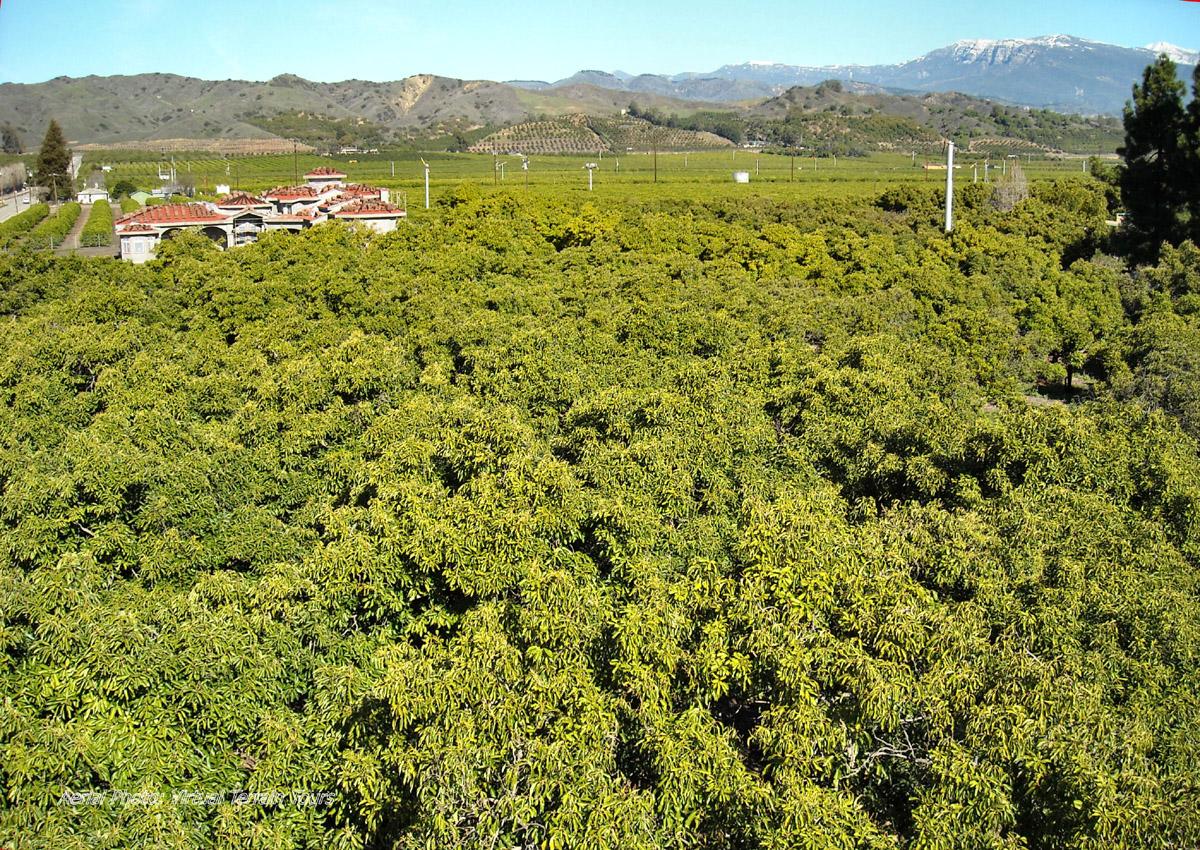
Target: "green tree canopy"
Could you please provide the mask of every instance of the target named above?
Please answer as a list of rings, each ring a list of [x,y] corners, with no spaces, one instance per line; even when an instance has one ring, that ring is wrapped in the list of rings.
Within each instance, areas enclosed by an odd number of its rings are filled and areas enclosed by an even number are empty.
[[[49,125],[38,156],[35,183],[50,190],[55,199],[70,194],[70,171],[71,153],[60,125],[52,119]]]
[[[1144,70],[1142,83],[1133,85],[1133,103],[1127,103],[1124,112],[1125,142],[1119,152],[1126,160],[1121,182],[1122,201],[1126,209],[1134,254],[1153,257],[1164,240],[1176,245],[1187,233],[1189,150],[1187,113],[1182,105],[1186,87],[1177,77],[1175,62],[1165,55]]]
[[[18,154],[22,152],[22,143],[15,129],[7,125],[0,131],[0,149],[7,154]]]

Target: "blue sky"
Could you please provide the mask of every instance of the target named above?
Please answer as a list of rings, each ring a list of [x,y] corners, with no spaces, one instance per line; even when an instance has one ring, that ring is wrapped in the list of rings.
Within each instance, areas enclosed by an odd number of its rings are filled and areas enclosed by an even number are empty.
[[[0,0],[0,82],[37,82],[53,77],[162,71],[214,79],[266,79],[285,71],[323,82],[351,78],[390,80],[425,72],[465,78],[510,79],[557,79],[584,68],[656,73],[711,70],[723,64],[762,59],[809,65],[898,62],[963,38],[1009,38],[1064,33],[1133,47],[1164,40],[1192,49],[1200,49],[1200,4],[1178,0],[1008,0],[1004,2],[893,0],[826,2],[774,0],[661,0],[657,2],[526,2],[347,0]]]

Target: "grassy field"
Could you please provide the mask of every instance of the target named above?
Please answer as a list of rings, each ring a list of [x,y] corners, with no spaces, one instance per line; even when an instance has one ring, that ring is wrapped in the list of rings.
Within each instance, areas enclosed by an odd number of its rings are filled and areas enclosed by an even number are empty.
[[[230,158],[176,156],[175,166],[182,178],[191,175],[199,192],[212,192],[218,182],[252,192],[303,180],[303,173],[317,166],[337,166],[348,174],[350,180],[385,186],[408,194],[411,207],[419,207],[423,190],[421,156],[431,164],[431,199],[464,181],[534,191],[580,193],[587,191],[586,161],[597,162],[593,188],[597,197],[616,200],[645,191],[658,180],[654,190],[666,195],[689,194],[703,184],[706,195],[761,195],[771,197],[855,196],[875,193],[897,183],[942,184],[945,172],[924,170],[922,164],[936,159],[902,154],[878,154],[865,158],[832,158],[792,157],[740,149],[686,153],[628,153],[621,155],[550,155],[530,157],[528,172],[522,171],[520,157],[457,153],[387,153],[341,157],[274,155]],[[134,152],[114,152],[90,156],[88,165],[110,164],[109,186],[124,179],[146,190],[157,187],[161,158]],[[1021,157],[1027,177],[1035,179],[1082,173],[1083,161]],[[968,155],[959,158],[958,181],[983,180],[984,157]],[[751,184],[739,186],[731,181],[734,170],[750,171]],[[494,168],[494,162],[505,163],[503,182]],[[998,168],[991,173],[992,180],[1001,176]]]

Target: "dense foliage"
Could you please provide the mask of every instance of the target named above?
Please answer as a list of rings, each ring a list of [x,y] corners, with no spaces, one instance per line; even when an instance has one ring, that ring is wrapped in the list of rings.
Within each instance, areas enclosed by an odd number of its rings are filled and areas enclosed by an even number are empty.
[[[6,154],[20,154],[23,147],[18,133],[12,126],[6,124],[0,130],[0,151]]]
[[[110,202],[100,199],[93,204],[87,221],[83,228],[81,235],[81,244],[85,247],[94,247],[110,245],[113,239],[113,230],[114,218]]]
[[[26,209],[0,223],[0,246],[13,239],[28,232],[49,216],[50,209],[48,204],[40,203],[31,205]]]
[[[1153,258],[1164,241],[1176,245],[1188,238],[1200,241],[1200,141],[1200,107],[1194,103],[1186,110],[1182,102],[1187,88],[1177,77],[1177,67],[1171,59],[1164,55],[1144,71],[1142,83],[1134,86],[1132,102],[1127,104],[1124,112],[1125,142],[1120,150],[1124,163],[1120,178],[1121,195],[1128,215],[1127,239],[1130,252],[1140,258]],[[1194,74],[1193,99],[1200,98],[1200,71],[1199,67]]]
[[[875,202],[653,201],[614,210],[463,187],[432,218],[379,237],[333,224],[224,253],[189,235],[166,243],[147,266],[30,254],[0,256],[0,528],[0,844],[92,848],[1080,848],[1193,847],[1200,841],[1200,460],[1173,382],[1194,365],[1200,252],[1188,246],[1133,274],[1094,250],[1106,212],[1099,183],[1041,183],[1007,215],[996,210],[984,185],[963,188],[954,235],[939,230],[936,187],[895,189]],[[295,805],[294,790],[332,794],[328,805]],[[1086,377],[1069,387],[1068,364]]]
[[[274,114],[249,114],[242,117],[245,122],[285,139],[293,139],[322,151],[337,151],[343,147],[377,148],[388,142],[392,134],[387,127],[361,118],[351,117],[332,117],[304,111],[287,111]]]
[[[69,202],[61,205],[52,215],[45,218],[34,228],[28,233],[27,240],[32,247],[39,248],[53,248],[62,244],[71,230],[79,216],[82,208],[78,202]]]
[[[35,185],[43,187],[50,196],[56,201],[61,198],[69,197],[72,193],[72,184],[70,168],[71,162],[71,153],[60,125],[56,121],[51,120],[39,151],[33,180]]]

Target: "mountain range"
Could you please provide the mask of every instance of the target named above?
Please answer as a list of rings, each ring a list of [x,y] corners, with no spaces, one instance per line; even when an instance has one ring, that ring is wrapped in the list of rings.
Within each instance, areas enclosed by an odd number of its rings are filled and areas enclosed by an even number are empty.
[[[512,81],[512,85],[543,92],[581,83],[625,92],[715,101],[737,101],[774,96],[795,85],[812,85],[827,79],[851,81],[900,92],[929,92],[956,91],[1015,104],[1083,114],[1119,114],[1142,70],[1164,51],[1180,64],[1180,77],[1189,80],[1200,53],[1163,42],[1132,49],[1062,34],[1026,39],[960,41],[906,62],[888,65],[805,66],[768,62],[751,62],[724,66],[707,73],[688,72],[671,75],[637,74],[588,70],[556,82]]]
[[[1021,40],[963,41],[897,65],[815,67],[757,62],[727,65],[709,73],[683,73],[672,76],[584,71],[557,82],[461,80],[421,73],[391,83],[353,80],[323,84],[286,73],[264,82],[234,80],[212,81],[167,74],[73,78],[61,77],[37,84],[0,83],[0,126],[13,127],[28,147],[37,144],[50,118],[58,119],[72,143],[108,144],[170,140],[275,139],[302,135],[293,129],[306,120],[319,120],[328,128],[366,126],[379,137],[401,138],[496,128],[541,117],[573,115],[612,116],[636,100],[639,106],[678,116],[716,110],[745,114],[794,87],[838,79],[847,93],[905,95],[953,91],[1006,103],[1088,115],[1118,114],[1145,66],[1162,50],[1178,59],[1181,75],[1190,78],[1198,56],[1193,52],[1166,43],[1131,49],[1064,35]]]

